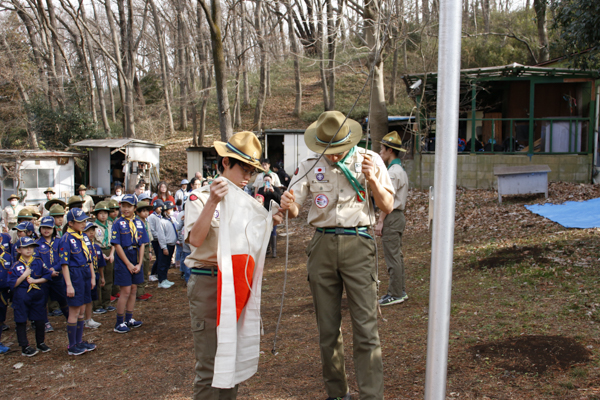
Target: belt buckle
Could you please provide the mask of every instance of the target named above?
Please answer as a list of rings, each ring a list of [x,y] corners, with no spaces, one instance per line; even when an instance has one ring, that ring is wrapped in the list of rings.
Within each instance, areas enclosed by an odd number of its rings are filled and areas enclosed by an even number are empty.
[[[345,232],[345,228],[341,227],[335,227],[335,235],[343,235]]]

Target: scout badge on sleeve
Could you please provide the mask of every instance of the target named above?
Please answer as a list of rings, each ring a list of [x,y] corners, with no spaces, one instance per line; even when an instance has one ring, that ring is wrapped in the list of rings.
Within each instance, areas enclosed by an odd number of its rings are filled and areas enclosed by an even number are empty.
[[[260,309],[262,277],[266,251],[273,225],[272,215],[278,211],[276,206],[269,212],[258,202],[228,180],[228,193],[220,204],[220,219],[218,257],[219,270],[217,288],[217,349],[215,359],[212,386],[219,388],[232,388],[237,384],[246,380],[257,372],[260,348]],[[230,229],[232,221],[244,229]]]

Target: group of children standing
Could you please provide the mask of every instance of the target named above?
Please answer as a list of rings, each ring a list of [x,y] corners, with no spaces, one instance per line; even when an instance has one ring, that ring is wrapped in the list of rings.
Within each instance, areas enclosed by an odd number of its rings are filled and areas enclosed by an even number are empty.
[[[93,321],[92,315],[116,310],[110,304],[113,285],[120,287],[116,309],[117,313],[114,333],[126,333],[141,326],[142,322],[134,319],[133,314],[138,286],[146,281],[150,271],[149,238],[150,230],[146,218],[153,207],[146,201],[138,202],[134,195],[124,195],[116,209],[112,201],[98,203],[93,212],[97,216],[94,223],[89,221],[90,217],[80,208],[71,207],[66,215],[67,223],[60,231],[63,215],[43,217],[40,223],[40,239],[33,238],[33,229],[17,232],[17,240],[13,243],[2,240],[0,244],[0,326],[5,322],[8,303],[12,300],[18,343],[24,356],[33,356],[40,352],[47,352],[51,350],[45,343],[46,326],[48,322],[46,306],[49,298],[57,302],[67,321],[68,355],[79,355],[95,350],[96,345],[83,340],[83,326],[98,327],[99,323]],[[26,324],[29,319],[35,327],[36,348],[30,346],[26,334]],[[0,354],[7,352],[9,348],[0,344]],[[93,311],[94,300],[98,307]]]

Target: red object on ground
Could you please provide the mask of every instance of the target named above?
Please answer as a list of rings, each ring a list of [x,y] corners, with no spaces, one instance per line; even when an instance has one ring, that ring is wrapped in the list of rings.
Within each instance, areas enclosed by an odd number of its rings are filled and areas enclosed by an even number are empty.
[[[146,294],[137,297],[137,300],[145,301],[149,300],[152,296],[150,293],[146,293]]]

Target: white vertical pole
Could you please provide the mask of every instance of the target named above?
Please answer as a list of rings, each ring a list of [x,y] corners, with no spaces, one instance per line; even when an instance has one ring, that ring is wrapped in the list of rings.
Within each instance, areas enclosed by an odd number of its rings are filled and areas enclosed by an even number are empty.
[[[429,312],[425,400],[445,400],[447,369],[450,308],[454,236],[455,202],[456,185],[460,74],[461,34],[462,17],[461,0],[440,0],[440,10],[436,128],[436,140],[434,194],[434,207]]]

